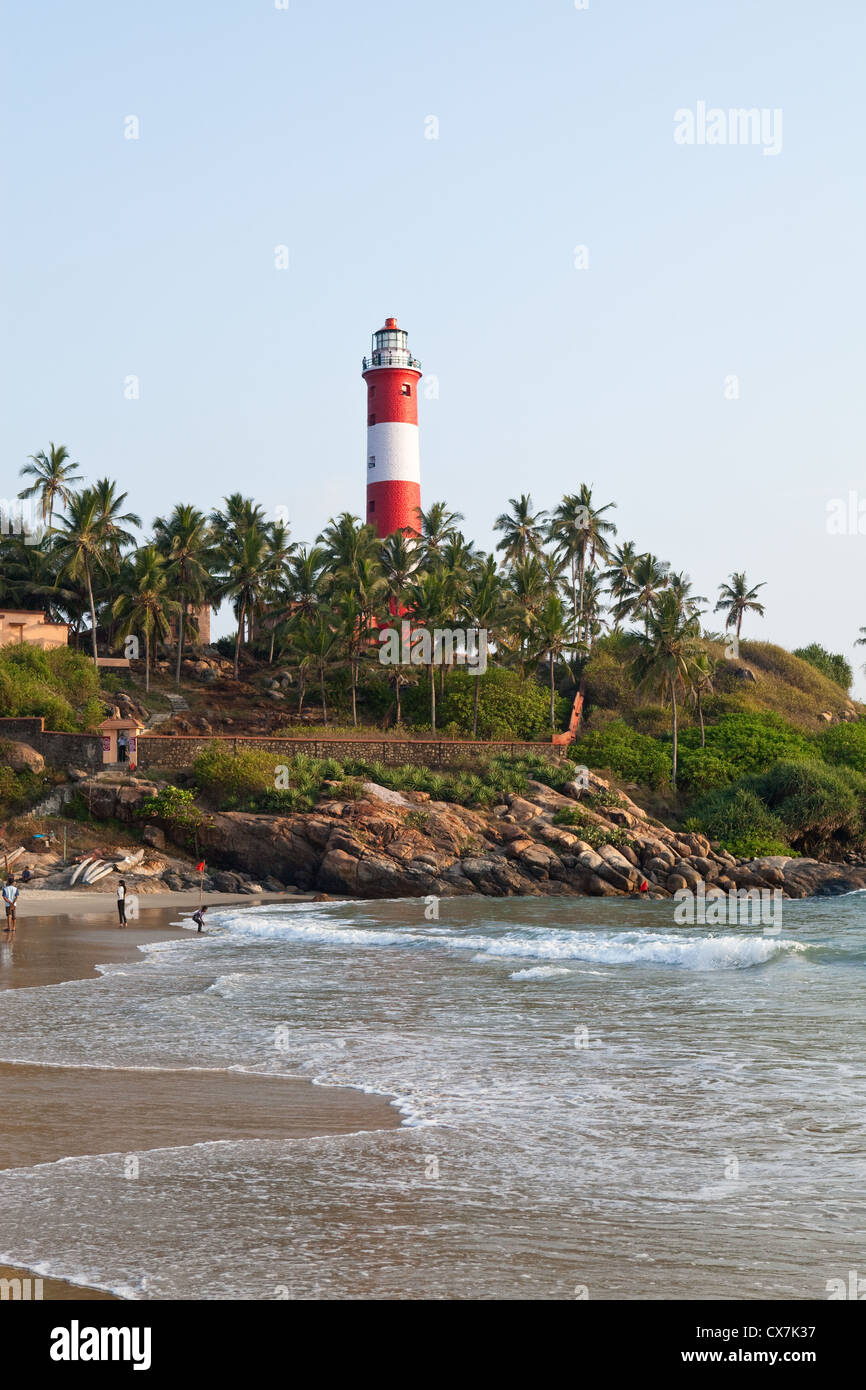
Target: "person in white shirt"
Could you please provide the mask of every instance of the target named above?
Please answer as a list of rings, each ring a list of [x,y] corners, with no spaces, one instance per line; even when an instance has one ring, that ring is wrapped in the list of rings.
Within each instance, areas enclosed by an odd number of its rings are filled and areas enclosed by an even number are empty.
[[[19,890],[14,881],[14,875],[10,874],[2,891],[2,895],[6,916],[6,931],[14,931],[16,924],[16,908]]]
[[[125,880],[121,879],[117,888],[117,902],[119,921],[119,926],[124,928],[127,924],[125,904],[126,900],[126,887]]]

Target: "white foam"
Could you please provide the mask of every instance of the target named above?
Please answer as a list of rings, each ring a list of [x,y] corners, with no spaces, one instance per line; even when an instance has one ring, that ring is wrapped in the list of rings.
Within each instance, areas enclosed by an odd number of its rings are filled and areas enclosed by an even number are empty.
[[[572,973],[568,968],[551,966],[539,966],[528,968],[511,973],[509,978],[514,981],[543,979],[569,975]]]

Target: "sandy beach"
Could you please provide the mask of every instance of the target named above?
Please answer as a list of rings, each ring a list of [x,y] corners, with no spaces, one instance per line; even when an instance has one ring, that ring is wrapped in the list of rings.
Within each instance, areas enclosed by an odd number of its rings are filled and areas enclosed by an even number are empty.
[[[56,1066],[0,1062],[0,1169],[25,1168],[67,1157],[107,1153],[120,1155],[211,1140],[306,1138],[397,1127],[401,1119],[384,1099],[353,1090],[315,1086],[305,1081],[214,1070],[147,1070],[65,1067],[60,1057]],[[99,976],[96,965],[140,960],[139,944],[188,934],[175,924],[198,905],[198,893],[166,893],[149,896],[138,921],[121,930],[117,927],[114,900],[101,893],[23,893],[16,932],[0,942],[0,990],[43,986]],[[113,1295],[54,1279],[43,1280],[44,1300],[107,1299]],[[284,895],[237,896],[208,893],[208,904],[250,906],[267,899],[285,901]],[[33,1272],[0,1266],[0,1279],[29,1278]]]

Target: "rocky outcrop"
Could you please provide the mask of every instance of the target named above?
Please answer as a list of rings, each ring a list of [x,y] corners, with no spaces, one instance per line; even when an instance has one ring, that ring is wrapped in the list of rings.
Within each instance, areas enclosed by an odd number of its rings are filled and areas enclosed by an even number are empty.
[[[211,813],[196,830],[195,852],[206,858],[214,889],[254,892],[271,882],[331,895],[371,898],[481,894],[492,897],[537,895],[604,896],[636,894],[645,880],[649,898],[665,899],[682,890],[728,893],[734,888],[778,890],[788,897],[843,893],[866,887],[866,863],[831,864],[785,856],[739,861],[701,834],[676,832],[656,821],[601,779],[590,775],[590,804],[579,805],[581,824],[594,843],[581,839],[581,827],[553,823],[557,811],[574,809],[585,792],[576,786],[569,797],[537,783],[488,812],[432,800],[422,792],[400,793],[366,782],[356,800],[324,799],[312,812],[278,815],[237,812]],[[96,816],[134,822],[143,801],[157,792],[154,785],[131,779],[111,783],[96,779],[77,785]],[[173,827],[161,822],[155,827],[170,840]],[[150,832],[147,842],[158,845],[160,835]]]

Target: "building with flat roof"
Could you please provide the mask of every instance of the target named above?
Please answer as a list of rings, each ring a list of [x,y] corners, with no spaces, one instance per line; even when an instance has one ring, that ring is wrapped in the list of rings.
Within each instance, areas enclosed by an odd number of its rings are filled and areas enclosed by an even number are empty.
[[[16,643],[24,643],[35,646],[43,651],[68,646],[68,624],[48,622],[45,612],[0,608],[0,647]]]

